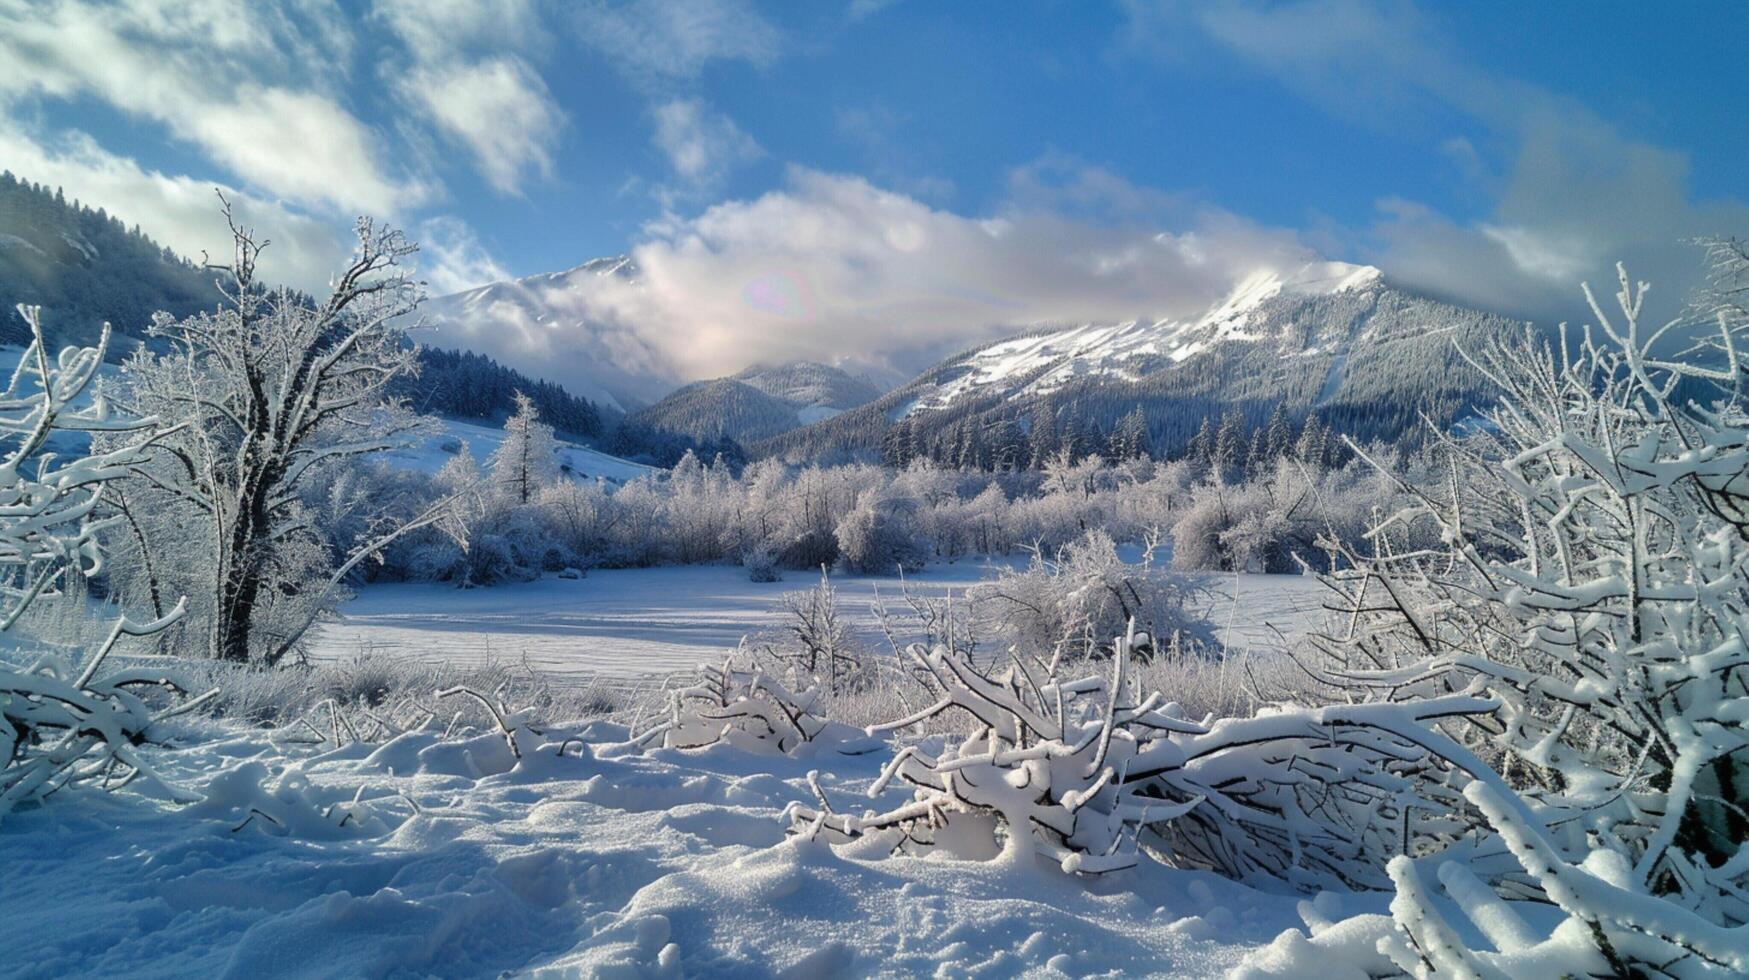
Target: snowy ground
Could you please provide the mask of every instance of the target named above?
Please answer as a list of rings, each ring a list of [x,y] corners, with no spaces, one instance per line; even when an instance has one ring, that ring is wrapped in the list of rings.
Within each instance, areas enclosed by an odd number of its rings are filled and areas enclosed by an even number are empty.
[[[434,473],[458,453],[464,442],[477,460],[483,463],[498,447],[504,437],[503,428],[443,417],[440,421],[441,432],[422,440],[417,446],[387,454],[387,460],[391,466]],[[613,456],[585,446],[560,440],[557,455],[560,464],[576,476],[586,479],[603,479],[613,483],[622,483],[657,471],[651,467]]]
[[[12,814],[0,834],[0,974],[15,976],[249,977],[492,976],[508,973],[562,976],[1215,976],[1298,921],[1294,897],[1150,864],[1101,879],[1070,878],[1030,857],[981,862],[866,855],[786,840],[779,812],[791,801],[810,799],[805,772],[817,767],[826,793],[852,806],[885,755],[785,760],[729,748],[639,755],[614,746],[625,730],[597,722],[561,758],[551,745],[516,764],[497,735],[446,741],[432,732],[320,754],[307,747],[275,745],[264,733],[200,722],[180,730],[177,748],[147,750],[168,773],[209,796],[205,803],[177,810],[131,793],[62,795],[43,808]],[[248,819],[254,807],[294,830],[284,835],[266,818]]]
[[[41,808],[11,813],[0,830],[0,975],[24,977],[685,976],[1218,976],[1299,923],[1296,895],[1146,863],[1098,880],[1070,877],[1028,855],[972,861],[873,854],[786,839],[782,811],[790,802],[811,802],[810,769],[835,804],[855,809],[896,804],[901,788],[876,801],[863,795],[888,753],[779,758],[722,746],[699,752],[631,750],[624,727],[602,722],[550,728],[516,761],[497,734],[414,732],[385,743],[327,751],[232,722],[174,721],[169,746],[142,749],[169,779],[204,794],[206,802],[178,809],[134,792],[68,791]],[[453,662],[522,656],[553,673],[634,675],[715,660],[743,634],[769,624],[779,595],[813,584],[809,577],[755,586],[735,567],[596,571],[586,579],[473,590],[417,585],[370,587],[322,637],[323,654],[337,657],[366,645],[378,653]],[[1237,646],[1304,629],[1319,598],[1315,582],[1299,578],[1238,576],[1212,611]],[[962,589],[989,571],[976,563],[930,569],[912,585],[934,592]],[[868,600],[894,580],[837,578],[844,607],[869,631]],[[1352,900],[1348,911],[1382,911],[1384,896]]]
[[[341,620],[324,626],[315,643],[316,659],[335,659],[366,651],[373,655],[461,664],[526,659],[545,673],[625,677],[667,672],[718,661],[744,637],[774,627],[782,594],[814,585],[817,579],[792,571],[781,583],[751,583],[737,566],[690,566],[643,569],[595,570],[582,580],[545,579],[532,583],[465,590],[442,584],[393,584],[370,586],[343,607]],[[1291,640],[1315,624],[1322,592],[1315,579],[1301,576],[1230,575],[1214,577],[1208,613],[1230,648],[1277,646],[1277,630]],[[898,579],[890,577],[834,576],[841,609],[857,632],[873,647],[884,648],[871,607],[878,591],[894,611],[904,609]],[[970,561],[934,566],[908,580],[913,590],[930,595],[957,594],[995,571],[989,563]]]

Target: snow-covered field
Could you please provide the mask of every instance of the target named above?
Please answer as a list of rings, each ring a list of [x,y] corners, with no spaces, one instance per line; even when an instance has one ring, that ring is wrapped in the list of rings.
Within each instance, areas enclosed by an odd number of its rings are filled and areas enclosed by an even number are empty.
[[[8,817],[0,842],[0,975],[185,977],[498,976],[1217,976],[1299,923],[1295,896],[1150,863],[1106,878],[1076,878],[1020,851],[989,862],[893,856],[786,839],[783,808],[811,800],[810,769],[830,797],[848,807],[893,805],[907,792],[895,787],[877,801],[864,796],[888,754],[772,757],[721,745],[700,752],[631,749],[626,728],[605,721],[552,728],[519,763],[497,734],[414,732],[384,743],[330,750],[232,722],[177,720],[167,744],[142,749],[168,779],[204,794],[206,802],[175,808],[141,793],[76,790]],[[522,656],[548,671],[629,675],[709,661],[770,618],[778,596],[811,580],[752,585],[733,567],[599,571],[584,579],[464,591],[431,585],[368,588],[321,640],[328,656],[365,644],[379,653],[458,662]],[[1243,577],[1227,611],[1234,637],[1265,636],[1264,620],[1290,632],[1317,600],[1308,580]],[[897,582],[848,576],[837,581],[842,601],[864,631],[875,626],[866,601]],[[963,589],[985,572],[976,564],[931,569],[912,584],[931,593]]]
[[[330,752],[274,743],[265,732],[198,721],[178,729],[175,748],[147,750],[167,774],[206,794],[208,802],[175,809],[133,793],[82,791],[10,816],[0,840],[0,974],[23,977],[110,976],[152,977],[575,976],[1215,976],[1298,921],[1294,897],[1153,864],[1099,879],[1072,878],[1028,855],[978,862],[875,855],[786,840],[780,813],[789,802],[812,800],[805,774],[818,768],[825,793],[854,807],[886,754],[786,759],[735,750],[627,752],[622,728],[601,723],[579,729],[562,756],[552,744],[516,763],[497,734],[458,740],[423,732]]]
[[[544,672],[622,678],[670,672],[718,661],[743,638],[775,627],[783,594],[813,586],[818,578],[792,571],[779,583],[750,583],[743,569],[725,565],[596,570],[582,580],[548,578],[532,583],[463,590],[444,584],[389,584],[368,586],[341,610],[341,619],[323,627],[314,645],[315,659],[332,660],[359,654],[467,665],[489,661],[526,662]],[[1269,648],[1303,633],[1316,622],[1322,588],[1313,578],[1300,576],[1228,575],[1213,577],[1208,613],[1230,648]],[[898,579],[892,577],[834,576],[840,607],[854,630],[872,648],[885,649],[872,606],[878,593],[896,613],[905,610]],[[935,566],[908,580],[913,591],[932,596],[958,594],[996,570],[989,562],[970,561]]]

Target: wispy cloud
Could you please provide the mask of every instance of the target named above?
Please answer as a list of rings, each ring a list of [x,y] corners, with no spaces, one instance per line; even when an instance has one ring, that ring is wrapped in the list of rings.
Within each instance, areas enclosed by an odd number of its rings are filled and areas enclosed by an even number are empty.
[[[782,33],[745,0],[588,0],[577,7],[574,15],[577,38],[608,59],[636,83],[658,87],[694,78],[711,62],[732,60],[764,65],[776,59],[784,44]]]
[[[275,196],[340,208],[392,213],[427,200],[433,188],[394,165],[376,134],[335,96],[316,83],[319,73],[303,73],[298,59],[332,59],[345,67],[348,50],[321,10],[254,14],[243,4],[100,4],[71,0],[48,3],[0,2],[0,100],[40,97],[96,99],[130,115],[161,123],[174,138],[193,144],[243,182]]]
[[[523,60],[514,57],[499,57],[474,62],[448,61],[414,68],[401,85],[408,98],[446,135],[466,148],[491,186],[503,193],[518,193],[528,172],[550,177],[553,171],[554,149],[566,117],[551,98],[543,81]]]
[[[552,46],[553,36],[532,4],[523,0],[436,0],[430,3],[390,0],[376,7],[375,16],[403,41],[406,67],[395,70],[395,91],[415,113],[432,123],[442,135],[467,150],[489,185],[502,194],[519,194],[528,175],[551,177],[558,140],[569,120],[537,70],[519,52],[543,52]]]
[[[266,262],[285,283],[318,289],[348,246],[345,225],[359,212],[405,223],[449,196],[438,173],[456,174],[459,159],[499,193],[517,194],[530,177],[551,175],[565,116],[530,60],[552,45],[538,8],[521,0],[385,0],[363,14],[320,0],[253,3],[236,0],[95,2],[91,0],[0,0],[0,133],[7,145],[6,164],[29,176],[52,179],[87,201],[139,222],[184,255],[222,244],[213,187],[222,187],[276,244]],[[160,130],[167,141],[191,148],[208,163],[199,175],[162,174],[100,144],[89,134],[45,124],[61,105],[92,101]],[[441,139],[461,148],[463,154],[433,152]],[[458,237],[451,225],[436,225],[450,240]]]
[[[452,216],[438,216],[421,223],[418,229],[419,251],[416,260],[421,276],[428,284],[431,294],[438,295],[460,292],[478,286],[511,278],[510,273],[499,263],[466,223]]]
[[[1480,68],[1451,46],[1434,15],[1408,4],[1352,0],[1304,0],[1276,5],[1239,0],[1202,4],[1129,0],[1126,44],[1150,56],[1176,60],[1210,45],[1284,82],[1309,101],[1353,124],[1405,131],[1439,149],[1475,191],[1492,196],[1490,212],[1477,219],[1458,218],[1382,189],[1376,221],[1349,231],[1350,245],[1402,283],[1475,305],[1553,318],[1572,309],[1576,278],[1608,279],[1612,262],[1626,260],[1637,276],[1657,282],[1667,311],[1675,307],[1699,273],[1698,257],[1682,240],[1749,227],[1749,206],[1740,200],[1700,201],[1691,188],[1686,154],[1636,138],[1586,105],[1533,83]],[[1453,122],[1480,127],[1513,147],[1509,158],[1490,164],[1470,140],[1447,129]]]
[[[759,158],[764,153],[757,143],[726,116],[712,111],[700,99],[676,99],[657,106],[654,112],[656,122],[655,143],[667,158],[676,175],[691,188],[701,192],[715,189],[730,170],[739,165]]]

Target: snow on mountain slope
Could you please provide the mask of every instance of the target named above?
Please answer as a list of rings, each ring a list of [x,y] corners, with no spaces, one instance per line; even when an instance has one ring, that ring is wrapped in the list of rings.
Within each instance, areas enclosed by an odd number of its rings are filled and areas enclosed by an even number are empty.
[[[734,379],[750,385],[770,395],[803,408],[845,410],[856,407],[878,398],[883,393],[873,382],[835,367],[808,361],[798,361],[777,366],[755,365],[735,375]]]
[[[457,454],[463,442],[481,465],[498,448],[504,437],[503,429],[452,419],[441,419],[442,431],[423,440],[417,447],[388,454],[389,465],[433,474]],[[657,471],[651,467],[613,456],[585,446],[559,439],[557,455],[562,468],[580,479],[603,479],[613,483],[622,483]]]
[[[1190,314],[1125,322],[1041,327],[946,358],[908,383],[871,403],[751,445],[750,452],[797,461],[847,455],[901,461],[918,453],[951,465],[986,464],[1056,442],[1067,431],[1082,446],[1108,437],[1120,418],[1140,410],[1152,452],[1171,458],[1185,451],[1204,420],[1236,413],[1251,427],[1262,425],[1279,406],[1296,426],[1315,414],[1322,425],[1362,440],[1413,442],[1429,417],[1443,424],[1473,414],[1488,387],[1459,352],[1523,335],[1525,324],[1495,314],[1459,307],[1394,287],[1374,267],[1320,261],[1285,270],[1260,270],[1233,284],[1221,300]],[[1033,424],[1042,419],[1051,427],[1041,441],[1032,439]]]
[[[743,442],[772,437],[788,430],[822,421],[881,397],[881,390],[868,380],[830,366],[813,362],[795,362],[778,366],[756,365],[732,377],[699,382],[680,388],[632,417],[634,421],[649,428],[703,441],[726,437]]]
[[[1087,325],[1026,335],[992,344],[958,361],[964,372],[908,405],[906,413],[947,407],[966,397],[1002,390],[1040,394],[1056,390],[1074,380],[1103,377],[1132,381],[1193,357],[1224,341],[1254,341],[1262,335],[1254,318],[1265,302],[1286,296],[1319,296],[1366,290],[1381,282],[1377,268],[1338,262],[1317,262],[1285,274],[1269,270],[1260,271],[1242,280],[1222,302],[1194,318]]]
[[[492,284],[427,301],[420,309],[421,320],[433,330],[418,339],[427,344],[476,350],[532,376],[558,382],[575,393],[623,414],[655,401],[674,387],[675,376],[664,355],[631,328],[617,323],[598,309],[594,291],[609,278],[636,286],[639,270],[628,256],[595,259],[571,269]]]

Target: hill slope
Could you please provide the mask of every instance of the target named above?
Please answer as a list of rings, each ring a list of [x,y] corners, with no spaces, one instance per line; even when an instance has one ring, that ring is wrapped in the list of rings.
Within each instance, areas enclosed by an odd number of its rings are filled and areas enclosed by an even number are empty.
[[[1392,287],[1371,267],[1314,262],[1289,272],[1261,272],[1243,281],[1220,303],[1191,318],[1040,329],[951,357],[904,387],[854,411],[752,445],[753,452],[799,458],[928,456],[953,465],[1024,465],[1072,433],[1078,447],[1096,446],[1123,416],[1140,407],[1155,455],[1180,455],[1206,417],[1235,411],[1256,427],[1280,404],[1297,420],[1313,414],[1324,424],[1362,439],[1412,439],[1421,411],[1447,423],[1473,410],[1482,390],[1481,380],[1458,354],[1453,342],[1468,346],[1523,327],[1503,317],[1429,300]],[[1035,437],[1040,424],[1053,431]]]
[[[45,186],[18,179],[8,172],[0,174],[0,343],[21,344],[28,339],[27,329],[12,308],[20,303],[44,306],[44,328],[51,346],[95,343],[106,320],[120,336],[143,338],[153,313],[163,310],[182,317],[219,302],[213,274],[197,267],[101,209],[88,208]],[[120,342],[112,351],[112,358],[126,352],[128,345]]]
[[[871,382],[826,365],[810,362],[796,362],[779,366],[756,365],[732,377],[697,382],[680,389],[631,417],[631,422],[657,432],[681,436],[697,442],[730,439],[743,444],[769,438],[805,425],[824,420],[877,399],[882,392]]]

